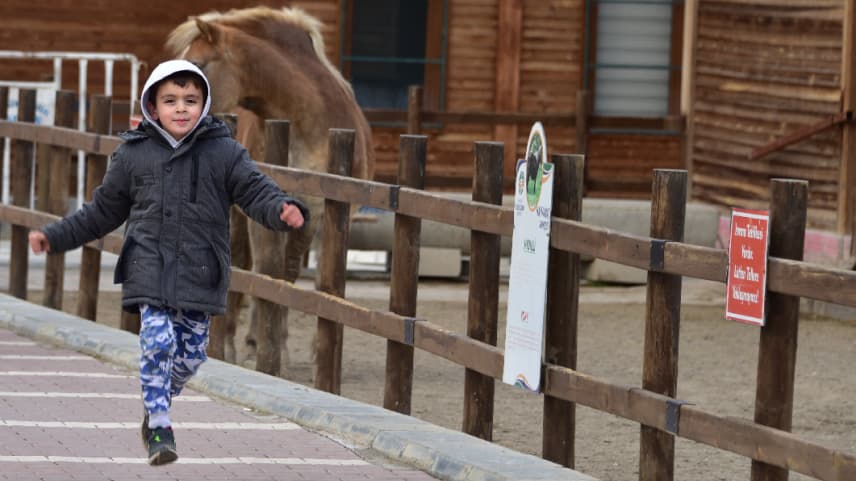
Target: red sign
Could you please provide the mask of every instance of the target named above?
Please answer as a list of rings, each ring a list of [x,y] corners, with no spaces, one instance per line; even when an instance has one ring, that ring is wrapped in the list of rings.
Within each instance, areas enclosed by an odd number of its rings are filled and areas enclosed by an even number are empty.
[[[769,211],[732,209],[731,230],[729,246],[729,265],[726,292],[726,319],[763,326],[766,286],[766,273],[768,253]]]

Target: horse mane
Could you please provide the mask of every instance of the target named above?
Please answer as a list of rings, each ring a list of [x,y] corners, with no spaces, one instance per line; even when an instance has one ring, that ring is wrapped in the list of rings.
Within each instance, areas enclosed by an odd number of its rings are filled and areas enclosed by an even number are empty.
[[[292,8],[284,7],[278,10],[263,6],[243,9],[233,9],[223,13],[216,11],[212,11],[192,17],[175,28],[169,35],[165,45],[167,49],[175,56],[181,56],[184,52],[201,33],[196,23],[197,18],[207,23],[228,24],[258,38],[265,38],[260,36],[260,30],[251,27],[260,22],[273,22],[299,28],[307,33],[311,41],[314,52],[317,58],[333,77],[338,85],[349,95],[353,97],[353,91],[350,84],[332,64],[327,57],[323,37],[321,33],[322,23],[316,18],[299,8]]]

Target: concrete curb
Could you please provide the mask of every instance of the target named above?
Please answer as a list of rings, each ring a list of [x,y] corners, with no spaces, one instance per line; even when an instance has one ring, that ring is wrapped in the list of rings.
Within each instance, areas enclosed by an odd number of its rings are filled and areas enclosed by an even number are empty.
[[[367,447],[389,458],[415,467],[443,480],[480,481],[553,481],[596,481],[593,478],[533,456],[517,452],[483,440],[377,407],[326,393],[278,378],[215,360],[209,360],[190,384],[193,389],[257,409],[282,416],[308,428],[340,436],[358,445]],[[29,337],[78,351],[133,370],[137,369],[139,353],[138,339],[136,335],[91,322],[69,314],[29,303],[0,293],[0,326]]]

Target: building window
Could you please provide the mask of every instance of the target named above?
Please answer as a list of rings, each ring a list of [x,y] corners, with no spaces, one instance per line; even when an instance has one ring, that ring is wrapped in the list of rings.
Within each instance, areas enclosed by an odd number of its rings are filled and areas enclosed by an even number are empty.
[[[408,86],[422,84],[424,93],[423,106],[428,109],[441,110],[443,105],[446,52],[447,0],[361,0],[357,1],[342,1],[343,44],[340,68],[352,85],[359,104],[364,108],[393,109],[403,110],[407,108]]]
[[[594,92],[593,114],[600,116],[645,117],[662,117],[679,114],[680,86],[680,64],[682,43],[683,1],[677,0],[586,0],[586,73],[583,87]]]

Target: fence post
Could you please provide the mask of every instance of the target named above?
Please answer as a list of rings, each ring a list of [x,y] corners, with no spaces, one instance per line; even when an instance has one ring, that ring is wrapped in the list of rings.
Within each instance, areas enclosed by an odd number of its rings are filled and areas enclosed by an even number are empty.
[[[77,310],[77,315],[82,318],[96,321],[98,294],[101,266],[101,250],[84,246],[81,252],[79,291]],[[112,107],[112,98],[108,96],[95,95],[90,98],[90,104],[87,131],[106,136],[111,133]],[[107,162],[107,157],[99,154],[88,154],[86,158],[86,175],[84,193],[85,201],[91,201],[95,189],[101,182],[106,172]]]
[[[647,390],[675,398],[677,383],[682,276],[663,273],[665,244],[669,241],[683,241],[687,193],[687,172],[683,170],[657,169],[654,173],[652,195],[650,230],[652,241],[648,278],[642,388]],[[643,425],[641,429],[640,442],[639,481],[671,481],[674,475],[674,434]]]
[[[419,262],[420,256],[421,219],[396,213],[394,224],[394,238],[390,284],[390,311],[403,316],[414,317],[416,313]],[[384,408],[410,415],[411,409],[413,372],[414,366],[414,347],[388,339],[387,347],[384,404]],[[398,185],[423,190],[427,144],[427,136],[403,135],[400,138],[400,156],[398,176]],[[415,88],[411,87],[411,97]]]
[[[10,189],[12,197],[12,205],[26,208],[30,208],[30,186],[32,178],[32,162],[34,150],[34,144],[28,141],[12,140],[12,157],[10,165]],[[28,260],[29,259],[28,228],[24,226],[12,225],[10,244],[9,291],[12,296],[22,299],[26,299],[27,295]],[[32,89],[19,89],[18,122],[27,122],[31,123],[35,122],[36,99],[36,91]]]
[[[325,199],[321,255],[318,265],[318,290],[344,298],[345,289],[347,252],[349,232],[349,215],[350,207],[348,203]],[[335,321],[319,317],[317,323],[317,333],[318,347],[314,380],[315,388],[336,394],[340,394],[343,326]],[[354,151],[355,132],[351,130],[337,129],[330,129],[328,173],[344,176],[351,176]]]
[[[592,101],[591,92],[586,90],[578,90],[576,94],[575,143],[577,153],[586,156],[588,151],[589,129],[589,118],[591,111]],[[586,161],[584,169],[584,178],[583,182],[584,188],[584,192],[589,179],[589,163]]]
[[[408,90],[407,130],[407,134],[414,135],[420,134],[422,129],[421,120],[423,105],[423,88],[418,85],[411,85]]]
[[[6,86],[0,86],[0,120],[5,120],[7,116],[8,108],[8,96],[9,88]],[[2,179],[3,167],[0,161],[0,179]],[[4,228],[5,230],[5,225],[0,224],[0,234]],[[5,144],[4,140],[0,137],[0,142]]]
[[[220,360],[225,360],[234,362],[234,359],[226,359],[226,339],[228,336],[226,318],[224,314],[211,316],[209,330],[209,343],[206,352],[209,357]],[[220,119],[226,124],[230,131],[231,136],[234,138],[237,130],[237,114],[217,113],[214,116]],[[235,220],[237,216],[243,220],[243,225],[246,226],[246,220],[243,214],[235,214],[236,207],[232,206],[230,210],[230,231],[236,230]],[[240,303],[244,295],[230,292],[227,295],[227,304],[231,305],[236,303]],[[234,338],[234,327],[231,333],[231,337]],[[233,262],[237,254],[233,251]],[[245,228],[243,235],[248,236]],[[233,326],[237,323],[237,319],[233,321]],[[231,241],[235,241],[234,236]]]
[[[40,186],[45,188],[39,192],[39,198],[44,197],[44,207],[47,212],[61,217],[65,215],[68,209],[67,205],[69,185],[71,149],[64,147],[45,145],[47,152],[46,161],[39,166],[45,169],[37,173],[40,179],[44,178],[45,182],[39,181]],[[55,309],[61,309],[64,287],[65,253],[48,253],[46,256],[43,305]],[[56,91],[55,106],[55,120],[54,125],[60,127],[73,127],[76,97],[74,92],[64,90]]]
[[[500,245],[501,236],[473,230],[471,234],[471,255],[470,259],[467,336],[495,346],[497,341]],[[465,375],[464,413],[462,430],[466,433],[487,440],[492,440],[495,379],[466,368]],[[501,205],[502,201],[502,183],[504,144],[500,142],[476,142],[474,149],[475,164],[473,184],[473,201]]]
[[[545,336],[545,362],[573,369],[576,369],[577,348],[579,287],[581,270],[579,254],[551,248],[549,254]],[[544,395],[542,450],[543,458],[570,468],[574,468],[575,403]],[[582,217],[582,200],[584,165],[584,155],[552,155],[552,161],[555,165],[556,175],[552,213],[552,217],[580,221]]]
[[[756,423],[790,432],[792,427],[792,419],[799,316],[800,297],[769,292],[766,302],[767,321],[760,332],[755,410],[754,419]],[[808,185],[807,181],[786,179],[772,179],[770,191],[771,202],[770,210],[769,256],[795,260],[803,260],[807,212]],[[788,479],[788,470],[753,460],[751,466],[751,481],[784,481]]]
[[[251,314],[256,321],[257,358],[256,363],[256,371],[279,376],[281,369],[281,345],[283,338],[283,330],[288,314],[288,308],[259,298],[254,300]],[[255,271],[278,279],[286,279],[286,246],[288,238],[286,233],[272,231],[254,223],[249,223],[252,241]],[[289,122],[282,120],[265,120],[265,163],[284,166],[288,164]]]

